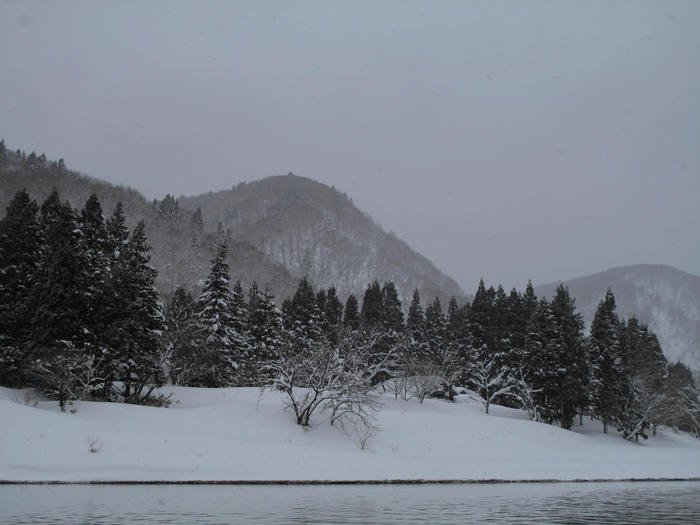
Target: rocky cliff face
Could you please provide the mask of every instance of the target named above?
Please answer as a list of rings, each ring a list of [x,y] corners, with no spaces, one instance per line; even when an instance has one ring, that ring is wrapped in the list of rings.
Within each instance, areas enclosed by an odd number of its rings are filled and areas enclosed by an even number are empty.
[[[418,288],[425,303],[437,296],[446,301],[451,295],[460,296],[464,294],[455,281],[441,272],[426,258],[414,251],[404,242],[391,233],[387,233],[367,215],[354,206],[347,195],[313,180],[291,175],[270,177],[256,182],[240,184],[230,190],[178,199],[181,207],[187,210],[202,209],[205,230],[215,230],[219,223],[231,232],[232,237],[247,241],[273,261],[280,264],[296,277],[308,276],[317,287],[336,286],[342,297],[354,292],[360,299],[368,283],[376,279],[380,281],[394,281],[404,306],[409,303],[413,289]]]
[[[565,282],[572,296],[576,298],[577,306],[589,326],[600,301],[609,286],[615,295],[619,317],[627,318],[635,315],[656,333],[666,356],[671,361],[680,360],[694,370],[700,370],[700,277],[680,271],[669,266],[659,265],[637,265],[617,268]],[[556,283],[535,287],[538,296],[552,297]]]

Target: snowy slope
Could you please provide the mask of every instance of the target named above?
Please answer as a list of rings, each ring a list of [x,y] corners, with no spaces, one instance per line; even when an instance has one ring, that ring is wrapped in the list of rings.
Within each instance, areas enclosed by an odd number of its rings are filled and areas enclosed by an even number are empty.
[[[657,334],[665,354],[669,361],[679,360],[695,370],[700,370],[700,277],[680,271],[669,266],[659,265],[637,265],[617,268],[565,282],[576,301],[577,308],[583,315],[589,326],[599,302],[604,296],[608,287],[615,293],[618,314],[624,319],[635,315]],[[556,288],[556,283],[535,287],[536,295],[551,298]]]
[[[217,389],[169,388],[179,402],[169,409],[91,402],[77,403],[77,414],[59,412],[55,402],[24,403],[23,391],[0,388],[0,418],[4,423],[0,439],[0,480],[368,480],[401,478],[420,479],[548,479],[655,477],[700,477],[700,440],[662,429],[657,437],[635,445],[615,435],[603,435],[597,422],[587,422],[573,432],[527,420],[522,412],[495,406],[488,416],[477,402],[461,395],[456,403],[427,399],[422,405],[414,401],[396,401],[387,394],[377,422],[381,429],[362,451],[351,433],[330,425],[322,415],[312,420],[314,426],[307,431],[294,424],[291,414],[282,411],[280,394],[267,392],[260,402],[258,389],[240,388]],[[91,444],[100,450],[90,453]]]

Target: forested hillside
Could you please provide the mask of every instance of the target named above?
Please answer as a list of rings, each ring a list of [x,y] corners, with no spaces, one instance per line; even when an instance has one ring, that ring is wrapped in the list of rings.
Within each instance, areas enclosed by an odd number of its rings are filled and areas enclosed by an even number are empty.
[[[700,371],[700,277],[663,265],[636,265],[611,269],[593,275],[577,278],[564,283],[569,289],[587,324],[591,323],[600,298],[608,287],[614,292],[620,316],[624,318],[635,316],[657,334],[667,358],[672,361],[680,360],[696,371]],[[539,296],[552,297],[556,288],[556,283],[535,287]]]
[[[231,231],[233,238],[240,238],[252,244],[272,260],[282,265],[295,277],[308,277],[315,286],[325,287],[334,286],[342,297],[361,293],[368,282],[375,280],[394,282],[401,300],[406,304],[410,301],[413,290],[417,288],[424,297],[440,297],[444,304],[453,296],[461,297],[463,293],[455,281],[440,271],[425,257],[411,249],[406,243],[391,233],[387,233],[368,216],[357,208],[346,194],[313,180],[291,174],[284,176],[276,176],[249,183],[242,183],[229,190],[177,199],[181,206],[191,211],[201,208],[205,230],[215,230],[218,224]]]
[[[140,220],[144,221],[147,235],[151,246],[151,263],[158,271],[157,286],[168,297],[178,285],[190,289],[199,289],[212,259],[215,255],[218,241],[215,232],[208,232],[204,230],[200,212],[181,209],[173,197],[167,195],[163,200],[148,202],[137,190],[114,185],[67,168],[63,160],[50,161],[42,154],[8,150],[3,142],[0,148],[0,218],[4,215],[10,200],[17,191],[25,189],[32,199],[43,202],[55,188],[63,198],[76,208],[81,208],[92,194],[97,195],[107,216],[115,209],[118,202],[122,203],[126,224],[131,228]],[[279,296],[283,297],[293,293],[296,280],[280,265],[272,262],[253,246],[241,239],[229,239],[228,261],[234,278],[248,284],[254,281],[269,285]]]

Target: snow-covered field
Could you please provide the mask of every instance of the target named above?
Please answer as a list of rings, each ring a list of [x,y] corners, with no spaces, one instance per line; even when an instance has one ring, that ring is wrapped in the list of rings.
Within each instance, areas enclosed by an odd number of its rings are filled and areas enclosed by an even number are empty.
[[[75,403],[76,413],[58,411],[57,402],[25,399],[26,390],[0,389],[0,480],[366,480],[403,479],[536,479],[700,477],[700,440],[662,428],[656,437],[635,445],[614,434],[604,435],[600,423],[588,421],[570,431],[529,421],[522,412],[493,405],[488,416],[477,401],[463,395],[454,403],[438,400],[396,401],[387,393],[376,423],[381,428],[362,451],[352,431],[330,426],[323,413],[312,418],[313,427],[307,430],[295,425],[292,414],[283,410],[281,394],[268,391],[259,403],[259,389],[249,388],[206,389],[169,387],[176,402],[169,409],[94,402]]]

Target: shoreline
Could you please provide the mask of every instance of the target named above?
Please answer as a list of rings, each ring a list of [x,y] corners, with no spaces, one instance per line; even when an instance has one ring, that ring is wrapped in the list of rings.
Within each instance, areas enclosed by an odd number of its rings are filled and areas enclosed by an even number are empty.
[[[629,483],[652,482],[700,482],[700,477],[663,477],[659,478],[601,478],[549,479],[446,479],[390,479],[368,480],[91,480],[73,481],[51,480],[0,480],[0,485],[239,485],[291,486],[308,485],[314,486],[331,485],[458,485],[481,484],[528,484],[549,483],[553,484],[566,483]]]

